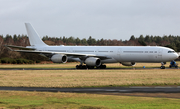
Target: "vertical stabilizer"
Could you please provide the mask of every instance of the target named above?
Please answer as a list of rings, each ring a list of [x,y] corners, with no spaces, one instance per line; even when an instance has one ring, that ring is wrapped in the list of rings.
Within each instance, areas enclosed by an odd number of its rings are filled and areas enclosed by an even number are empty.
[[[26,28],[30,43],[31,46],[47,46],[42,40],[39,36],[37,32],[35,30],[30,23],[25,23]]]

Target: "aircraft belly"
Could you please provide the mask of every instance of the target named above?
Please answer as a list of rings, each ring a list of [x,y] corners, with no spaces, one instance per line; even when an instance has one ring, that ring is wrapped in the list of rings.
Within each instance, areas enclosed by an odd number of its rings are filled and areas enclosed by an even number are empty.
[[[107,59],[105,60],[101,60],[101,63],[114,63],[119,62],[114,59]]]
[[[78,62],[82,61],[78,58],[76,58],[68,57],[68,62],[76,61]]]
[[[114,63],[118,62],[114,59],[104,59],[106,60],[101,60],[101,63]],[[81,62],[79,61],[82,61],[78,58],[76,58],[68,57],[68,62],[75,61]]]

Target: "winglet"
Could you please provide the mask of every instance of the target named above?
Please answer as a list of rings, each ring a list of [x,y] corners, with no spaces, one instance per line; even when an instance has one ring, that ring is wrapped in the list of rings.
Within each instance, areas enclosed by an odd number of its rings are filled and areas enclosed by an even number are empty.
[[[47,46],[42,40],[39,36],[35,29],[33,27],[30,23],[25,23],[26,28],[30,43],[31,46]]]

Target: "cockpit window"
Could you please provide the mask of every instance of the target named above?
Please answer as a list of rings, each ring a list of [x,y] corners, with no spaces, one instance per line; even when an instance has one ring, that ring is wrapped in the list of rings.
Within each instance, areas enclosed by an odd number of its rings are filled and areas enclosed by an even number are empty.
[[[168,51],[168,53],[175,53],[175,51]]]

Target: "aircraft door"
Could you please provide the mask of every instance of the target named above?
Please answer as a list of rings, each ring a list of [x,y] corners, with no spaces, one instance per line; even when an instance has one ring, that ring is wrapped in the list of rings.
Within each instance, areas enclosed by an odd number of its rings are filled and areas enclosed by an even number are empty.
[[[99,49],[96,49],[95,52],[96,55],[99,55]]]
[[[122,53],[121,52],[121,48],[118,48],[117,53],[117,60],[120,61],[121,61],[121,57]]]
[[[163,49],[159,49],[158,52],[158,60],[161,60],[162,58],[162,53]]]
[[[69,48],[68,52],[72,53],[73,52],[73,48]]]

